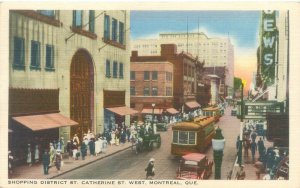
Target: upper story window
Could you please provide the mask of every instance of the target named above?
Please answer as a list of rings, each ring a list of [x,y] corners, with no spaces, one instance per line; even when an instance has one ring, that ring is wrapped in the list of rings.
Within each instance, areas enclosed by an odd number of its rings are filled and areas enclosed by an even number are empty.
[[[81,10],[73,10],[73,27],[80,27],[81,29],[82,25],[82,21],[83,11]]]
[[[110,60],[106,60],[106,77],[111,77],[110,72]]]
[[[119,42],[120,44],[124,44],[124,23],[120,22],[119,23]]]
[[[166,80],[168,81],[172,81],[172,73],[170,72],[166,72]]]
[[[150,92],[149,91],[149,87],[145,87],[144,90],[144,96],[149,96]]]
[[[18,37],[14,37],[14,57],[13,64],[14,68],[23,69],[25,69],[25,53],[24,42],[24,38]]]
[[[109,40],[110,38],[110,17],[107,15],[105,15],[104,18],[104,39]]]
[[[31,44],[31,68],[34,69],[40,69],[40,42],[38,41],[33,41],[32,39]]]
[[[135,87],[130,87],[130,95],[132,96],[136,95]]]
[[[47,44],[46,47],[46,70],[54,70],[54,46],[52,45]]]
[[[152,80],[157,80],[158,78],[158,72],[156,71],[152,71]]]
[[[144,80],[150,80],[150,75],[149,71],[144,71]]]
[[[158,88],[156,87],[152,87],[152,96],[157,96],[158,94]]]
[[[89,31],[93,33],[95,32],[95,11],[94,10],[90,10],[89,13]]]
[[[120,63],[119,66],[119,78],[123,79],[124,75],[124,69],[123,71],[124,66],[123,68],[123,63]]]
[[[135,80],[135,71],[130,71],[130,80]]]
[[[113,63],[113,78],[117,78],[118,74],[118,64],[115,60]]]
[[[53,10],[39,10],[38,12],[43,15],[50,17],[55,17],[55,11]]]
[[[112,39],[113,41],[117,41],[117,37],[118,25],[118,21],[116,19],[112,18]]]

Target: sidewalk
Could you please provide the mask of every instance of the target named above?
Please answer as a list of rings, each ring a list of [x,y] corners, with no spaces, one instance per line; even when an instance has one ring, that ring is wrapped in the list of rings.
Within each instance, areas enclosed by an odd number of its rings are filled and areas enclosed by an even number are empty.
[[[244,170],[246,174],[246,176],[245,180],[258,180],[256,174],[257,169],[252,162],[252,157],[250,149],[249,150],[249,155],[248,157],[244,156],[244,149],[242,155],[243,155],[242,162],[242,163],[244,166]],[[237,172],[239,169],[239,165],[236,163],[235,163],[233,168],[232,179],[233,181],[235,178],[235,176]],[[269,142],[266,140],[265,139],[264,144],[266,148],[273,146],[273,142]],[[258,161],[259,155],[258,150],[255,154],[255,162]],[[265,174],[265,173],[261,173],[260,175],[260,179],[261,181]],[[257,142],[257,139],[256,140]],[[237,162],[237,159],[236,160]]]
[[[15,167],[11,179],[51,179],[56,177],[60,175],[76,169],[107,157],[130,148],[133,145],[129,142],[124,143],[126,144],[121,144],[118,146],[114,145],[110,146],[109,144],[105,154],[103,153],[97,155],[99,156],[86,156],[85,160],[82,160],[81,156],[78,160],[74,160],[71,156],[70,158],[63,159],[64,164],[61,169],[59,173],[54,165],[50,170],[49,168],[49,173],[48,175],[44,175],[43,171],[43,167],[42,163],[34,164],[31,166],[24,165]]]

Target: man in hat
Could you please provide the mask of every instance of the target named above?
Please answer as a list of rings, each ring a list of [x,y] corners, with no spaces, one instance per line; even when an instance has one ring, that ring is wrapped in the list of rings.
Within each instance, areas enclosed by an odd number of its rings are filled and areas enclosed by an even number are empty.
[[[62,157],[61,150],[57,149],[59,150],[56,150],[55,159],[55,165],[59,173],[61,168]]]
[[[244,165],[241,165],[239,170],[236,175],[236,179],[239,180],[244,180],[246,175],[244,169]]]
[[[152,178],[153,180],[153,178],[155,174],[154,161],[156,160],[153,158],[151,158],[148,163],[147,167],[145,168],[146,174],[146,178],[147,180],[149,176],[151,180]]]
[[[47,150],[45,150],[42,156],[43,167],[44,171],[44,175],[48,175],[49,166],[50,162],[50,156]]]

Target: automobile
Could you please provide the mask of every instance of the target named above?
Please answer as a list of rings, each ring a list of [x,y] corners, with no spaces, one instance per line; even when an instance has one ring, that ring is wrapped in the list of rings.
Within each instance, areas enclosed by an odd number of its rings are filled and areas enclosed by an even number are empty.
[[[184,180],[187,179],[208,179],[212,173],[212,171],[213,161],[209,160],[208,159],[205,154],[197,153],[190,153],[185,155],[184,155],[180,161],[179,167],[177,169],[176,175],[176,179]]]
[[[166,123],[157,123],[156,125],[157,131],[167,131],[168,127],[168,124]]]

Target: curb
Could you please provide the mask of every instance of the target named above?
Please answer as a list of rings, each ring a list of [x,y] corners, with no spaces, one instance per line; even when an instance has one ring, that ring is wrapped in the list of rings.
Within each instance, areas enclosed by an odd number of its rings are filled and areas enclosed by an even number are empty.
[[[53,179],[60,176],[75,170],[82,167],[86,166],[95,162],[103,159],[118,153],[126,150],[130,148],[132,146],[127,146],[129,147],[126,147],[120,150],[117,150],[117,151],[110,154],[107,154],[107,155],[94,160],[78,166],[74,168],[68,170],[60,173],[51,177],[47,178],[48,179]]]

